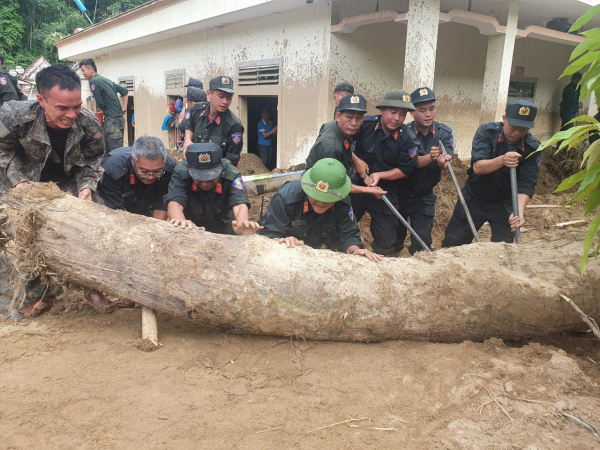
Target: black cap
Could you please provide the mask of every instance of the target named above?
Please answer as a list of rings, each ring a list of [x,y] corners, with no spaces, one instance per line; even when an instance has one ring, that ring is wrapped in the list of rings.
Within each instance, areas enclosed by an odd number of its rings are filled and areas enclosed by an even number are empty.
[[[187,84],[184,85],[184,87],[189,87],[191,86],[203,89],[203,82],[195,78],[190,77]]]
[[[189,87],[186,94],[182,97],[196,103],[200,102],[204,102],[207,100],[207,96],[205,92],[205,91],[200,88],[194,87]]]
[[[512,126],[530,128],[528,129],[534,128],[534,120],[537,114],[537,107],[533,104],[527,101],[519,100],[507,104],[505,113],[508,123]]]
[[[411,101],[413,105],[426,102],[435,101],[436,99],[434,92],[430,88],[426,87],[422,87],[415,90],[411,95]]]
[[[337,108],[337,112],[350,111],[354,111],[366,113],[367,111],[367,100],[361,95],[359,94],[345,95],[340,101],[339,105]]]
[[[217,144],[211,143],[196,143],[188,146],[186,153],[186,161],[189,173],[193,180],[206,181],[212,180],[220,176],[222,170],[221,149]]]
[[[351,94],[355,93],[354,92],[354,86],[348,83],[340,83],[335,87],[334,92],[347,92]]]
[[[227,93],[234,94],[234,85],[232,77],[222,76],[218,76],[212,79],[211,79],[209,83],[209,87],[211,91],[216,90],[220,90]]]

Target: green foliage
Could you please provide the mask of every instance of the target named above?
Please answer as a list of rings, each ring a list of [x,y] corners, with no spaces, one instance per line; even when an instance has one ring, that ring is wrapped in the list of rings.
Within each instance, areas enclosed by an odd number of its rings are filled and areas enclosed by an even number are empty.
[[[2,42],[6,53],[10,53],[17,50],[25,30],[25,26],[23,18],[18,15],[19,5],[16,0],[9,0],[0,4],[0,42]]]
[[[583,155],[581,166],[582,170],[563,180],[555,192],[566,191],[577,186],[577,190],[569,201],[573,204],[584,201],[582,215],[596,214],[589,226],[583,246],[583,253],[580,264],[580,270],[583,276],[587,267],[589,259],[589,253],[599,233],[600,223],[600,214],[597,209],[600,204],[600,135],[600,123],[594,117],[586,116],[581,116],[574,119],[569,123],[576,122],[581,125],[574,126],[568,130],[560,131],[539,146],[538,152],[553,145],[559,146],[555,153],[571,149],[591,138],[591,144]],[[575,48],[571,55],[570,63],[564,71],[560,78],[570,75],[581,70],[587,66],[580,83],[581,87],[581,100],[594,91],[596,99],[600,99],[600,42],[600,28],[596,27],[581,33],[586,39]],[[569,31],[572,32],[580,29],[590,21],[596,14],[600,13],[600,4],[590,9],[576,21]],[[600,247],[597,243],[592,256],[597,257]]]
[[[72,34],[75,28],[85,28],[91,25],[79,10],[73,0],[1,0],[0,5],[0,52],[5,55],[4,68],[11,69],[18,65],[26,67],[42,55],[52,64],[59,63],[57,50],[54,46],[55,42]],[[96,23],[122,13],[143,3],[147,0],[84,0],[83,2],[88,10],[87,14]]]

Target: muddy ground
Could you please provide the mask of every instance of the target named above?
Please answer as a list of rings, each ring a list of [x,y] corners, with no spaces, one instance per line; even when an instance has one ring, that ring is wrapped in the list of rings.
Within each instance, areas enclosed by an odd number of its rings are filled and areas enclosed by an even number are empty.
[[[152,352],[140,351],[140,308],[119,310],[110,315],[95,315],[77,290],[71,290],[50,312],[34,320],[20,322],[0,321],[0,449],[98,449],[459,449],[600,449],[600,439],[564,413],[600,427],[600,343],[589,333],[571,333],[532,341],[506,342],[499,340],[453,344],[397,341],[372,344],[322,342],[233,335],[204,330],[181,319],[159,315],[159,338],[164,347]],[[524,241],[542,239],[566,232],[553,224],[579,218],[579,208],[567,209],[527,209]],[[436,190],[438,202],[434,232],[434,248],[438,248],[457,196],[447,176]],[[545,165],[533,204],[559,204],[568,196],[551,194],[558,182]],[[241,161],[243,173],[260,173],[263,169],[251,154]],[[466,177],[466,167],[455,165],[462,183]],[[257,217],[260,198],[253,199],[252,215]],[[361,225],[368,241],[368,216]]]

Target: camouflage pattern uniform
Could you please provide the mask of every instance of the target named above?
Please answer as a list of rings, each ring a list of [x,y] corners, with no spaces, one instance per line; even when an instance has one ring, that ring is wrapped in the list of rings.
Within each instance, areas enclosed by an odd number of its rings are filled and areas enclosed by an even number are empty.
[[[48,135],[44,110],[37,101],[8,102],[0,108],[0,199],[9,190],[20,182],[39,181],[42,170],[49,158],[58,162],[58,156],[52,147]],[[76,195],[82,190],[88,187],[95,194],[103,171],[100,165],[104,151],[103,133],[98,120],[92,112],[82,108],[81,113],[68,131],[64,155],[64,166],[65,174],[74,174],[75,182],[61,188]],[[38,300],[46,291],[46,298],[58,295],[62,289],[58,284],[47,290],[39,277],[26,283],[25,289],[28,301]],[[3,260],[0,263],[6,270],[0,270],[0,286],[8,286],[7,278],[10,276],[11,264]],[[0,310],[6,308],[7,304],[6,300],[12,296],[12,292],[5,292],[0,305]],[[94,195],[95,200],[100,198]]]
[[[49,158],[58,162],[58,157],[52,149],[47,131],[44,111],[37,101],[9,102],[0,109],[0,197],[19,182],[38,181],[45,164]],[[103,137],[100,125],[94,114],[83,107],[78,117],[69,130],[65,147],[64,166],[65,174],[75,174],[77,193],[86,188],[95,192],[102,175],[102,169],[100,165],[104,151]]]

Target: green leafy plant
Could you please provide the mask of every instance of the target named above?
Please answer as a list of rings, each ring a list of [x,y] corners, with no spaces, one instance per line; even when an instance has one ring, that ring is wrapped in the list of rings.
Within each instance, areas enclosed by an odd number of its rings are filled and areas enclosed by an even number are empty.
[[[590,224],[583,246],[583,254],[580,264],[580,269],[583,276],[588,264],[589,255],[600,227],[600,212],[596,211],[600,203],[600,140],[597,135],[600,131],[600,123],[593,116],[579,116],[569,122],[580,124],[566,130],[560,131],[539,146],[538,152],[555,145],[559,145],[556,153],[571,149],[591,138],[592,143],[583,155],[581,166],[582,170],[567,178],[557,187],[556,192],[566,191],[578,185],[577,190],[572,196],[570,202],[574,204],[584,202],[582,216],[596,214]],[[595,27],[581,33],[586,39],[573,50],[570,59],[570,63],[559,78],[572,75],[587,66],[580,83],[581,87],[580,100],[592,92],[600,99],[600,44],[600,27]],[[590,9],[574,23],[569,32],[573,32],[582,28],[595,16],[600,12],[600,4]],[[600,244],[596,244],[593,252],[594,258],[599,254]]]

